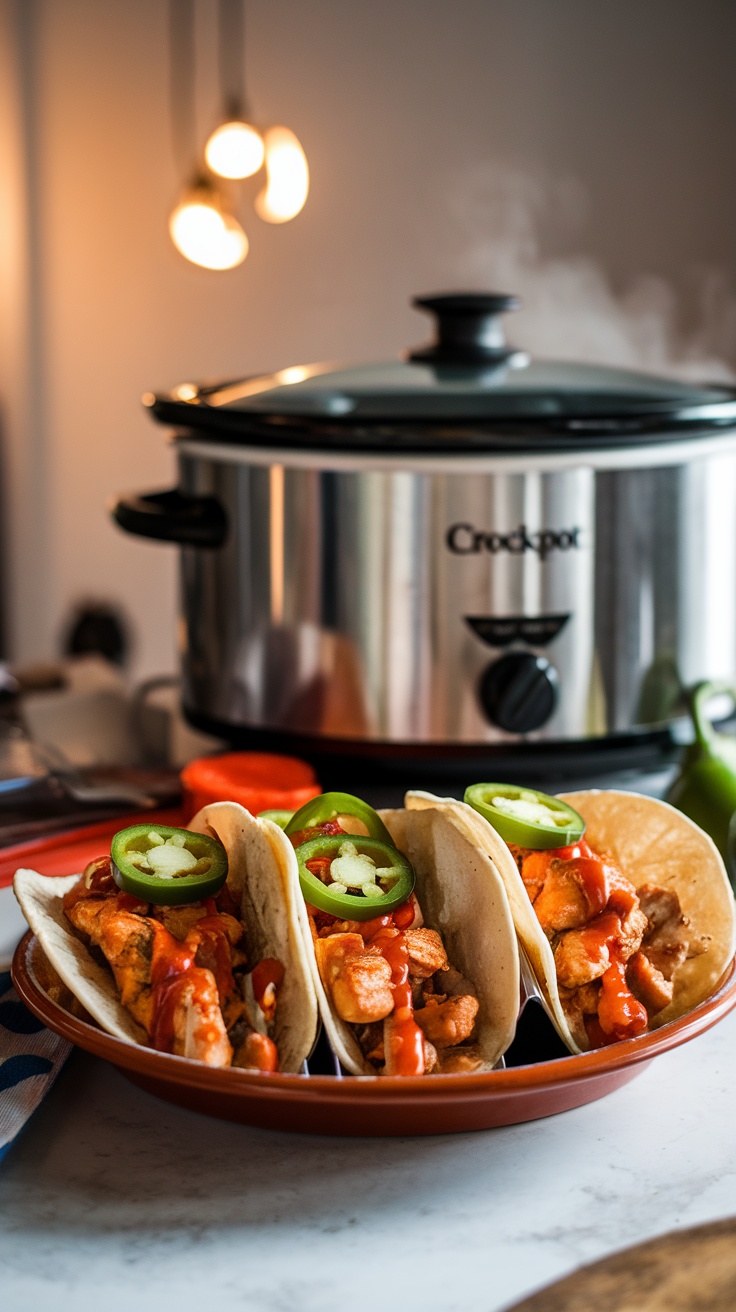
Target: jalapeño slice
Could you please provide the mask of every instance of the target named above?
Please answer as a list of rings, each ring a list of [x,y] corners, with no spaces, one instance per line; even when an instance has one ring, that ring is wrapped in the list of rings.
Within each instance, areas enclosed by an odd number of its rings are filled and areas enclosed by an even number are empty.
[[[375,810],[360,799],[352,795],[340,792],[326,792],[310,800],[294,814],[284,830],[288,836],[298,834],[340,817],[353,818],[361,822],[368,832],[368,836],[393,847],[393,841],[388,831]]]
[[[181,905],[214,896],[224,884],[227,876],[228,858],[223,845],[214,838],[187,830],[148,823],[131,826],[116,833],[112,839],[111,852],[113,875],[118,888],[144,901],[159,905]]]
[[[257,818],[265,818],[270,820],[284,831],[294,815],[293,811],[277,809],[268,809],[258,813]]]
[[[579,841],[585,830],[585,823],[582,817],[562,800],[539,791],[510,784],[482,783],[468,786],[463,799],[491,824],[506,842],[534,850],[546,850],[568,846]]]
[[[370,837],[346,834],[342,837],[335,835],[321,835],[300,845],[296,850],[300,883],[305,900],[312,906],[344,920],[364,921],[389,913],[404,903],[413,891],[415,880],[413,868],[405,857],[392,845]]]

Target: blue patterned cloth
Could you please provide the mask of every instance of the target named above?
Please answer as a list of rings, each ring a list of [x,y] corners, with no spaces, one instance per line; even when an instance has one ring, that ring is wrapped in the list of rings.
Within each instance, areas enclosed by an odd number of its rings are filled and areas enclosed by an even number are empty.
[[[0,1162],[50,1088],[70,1052],[71,1044],[44,1027],[18,998],[12,986],[9,972],[1,972],[0,977]]]

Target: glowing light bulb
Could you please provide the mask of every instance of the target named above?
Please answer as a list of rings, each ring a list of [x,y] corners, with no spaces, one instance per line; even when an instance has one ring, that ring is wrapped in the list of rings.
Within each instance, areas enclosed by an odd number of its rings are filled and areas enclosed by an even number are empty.
[[[263,139],[256,128],[242,121],[230,121],[219,126],[210,136],[205,147],[205,158],[208,166],[213,173],[229,179],[242,179],[250,176],[259,170],[264,162],[265,148]]]
[[[222,203],[217,193],[209,187],[200,186],[189,192],[171,214],[169,221],[169,230],[173,243],[183,256],[193,263],[212,270],[223,270],[237,267],[247,256],[249,245],[245,232],[233,216],[223,211]]]
[[[309,170],[305,154],[295,134],[284,126],[270,128],[265,134],[265,162],[267,174],[267,185],[257,196],[254,203],[256,212],[261,219],[271,223],[283,223],[295,217],[302,209],[306,201],[309,189]]]

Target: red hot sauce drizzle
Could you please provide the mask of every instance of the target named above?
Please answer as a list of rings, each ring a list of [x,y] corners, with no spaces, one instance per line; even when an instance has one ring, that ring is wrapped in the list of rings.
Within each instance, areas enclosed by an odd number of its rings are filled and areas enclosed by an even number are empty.
[[[405,935],[402,931],[387,927],[379,930],[368,942],[368,947],[377,947],[391,968],[394,999],[394,1009],[391,1015],[386,1052],[386,1073],[405,1076],[425,1074],[424,1035],[415,1021],[412,994],[409,979],[409,958]]]
[[[202,904],[206,914],[195,922],[185,940],[179,940],[152,914],[150,904],[119,890],[113,876],[111,857],[106,856],[89,863],[80,879],[63,897],[64,910],[68,912],[80,901],[88,899],[104,900],[120,910],[144,917],[154,932],[150,973],[152,1009],[148,1044],[159,1051],[171,1052],[174,1046],[176,1013],[183,994],[190,989],[192,999],[211,999],[213,977],[220,1005],[238,992],[234,979],[230,940],[221,912],[238,918],[238,906],[228,887],[224,886],[215,898],[205,899]],[[253,969],[254,994],[268,1021],[272,1020],[275,1012],[277,991],[283,982],[285,968],[277,959],[265,958]],[[250,1065],[257,1069],[274,1070],[278,1069],[278,1054],[273,1040],[255,1032],[247,1040],[253,1050]],[[205,1023],[199,1026],[198,1037],[204,1046],[222,1037]],[[198,953],[203,964],[197,964]]]
[[[340,931],[360,933],[368,950],[379,951],[391,968],[391,986],[395,997],[386,1039],[386,1073],[407,1076],[425,1074],[424,1034],[415,1021],[411,986],[409,980],[409,955],[403,930],[411,927],[415,918],[415,900],[413,895],[391,913],[365,921],[341,921],[310,906],[310,912],[320,933]],[[337,821],[327,821],[313,828],[289,835],[294,848],[316,835],[349,836]],[[309,871],[323,882],[328,882],[332,857],[317,857],[306,863]]]
[[[578,844],[565,848],[528,853],[523,859],[521,873],[530,896],[534,902],[552,864],[571,867],[578,883],[584,890],[591,918],[582,929],[585,950],[592,961],[597,959],[602,948],[607,948],[611,964],[600,978],[601,989],[597,1015],[585,1015],[584,1024],[591,1047],[599,1047],[641,1034],[648,1029],[648,1016],[645,1008],[631,993],[626,980],[626,960],[622,947],[622,920],[639,904],[635,888],[611,861],[600,856],[582,839]]]
[[[153,994],[153,1019],[151,1039],[152,1046],[164,1051],[171,1051],[175,1039],[174,1022],[177,1006],[184,988],[192,987],[195,998],[199,991],[205,997],[210,991],[209,974],[214,977],[220,1002],[224,1002],[235,990],[229,939],[213,898],[204,902],[207,915],[196,922],[184,941],[177,940],[160,922],[154,922],[155,930],[151,975]],[[203,949],[207,966],[197,966],[196,959],[199,948]]]
[[[184,987],[190,984],[206,983],[205,972],[200,968],[195,967],[196,945],[179,941],[161,923],[153,922],[155,932],[151,971],[153,1010],[150,1039],[151,1046],[160,1051],[168,1052],[172,1050],[175,1036],[174,1021],[177,1007]]]
[[[425,1073],[424,1034],[414,1019],[414,1011],[409,972],[409,955],[404,930],[412,926],[416,917],[416,901],[413,895],[391,913],[365,921],[341,921],[310,906],[309,910],[322,937],[334,932],[359,933],[363,939],[367,950],[378,951],[391,967],[391,985],[394,997],[394,1008],[387,1020],[390,1022],[385,1033],[386,1055],[386,1073],[404,1076],[419,1076]]]
[[[262,1010],[267,1021],[272,1020],[275,1010],[277,992],[283,981],[285,972],[282,963],[274,958],[263,958],[256,966],[251,974],[251,981],[255,1000]]]

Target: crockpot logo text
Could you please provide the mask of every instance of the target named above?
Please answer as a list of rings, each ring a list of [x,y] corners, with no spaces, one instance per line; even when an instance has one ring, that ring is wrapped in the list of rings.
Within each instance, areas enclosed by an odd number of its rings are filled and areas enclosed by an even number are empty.
[[[524,524],[507,533],[488,532],[476,530],[473,525],[466,523],[456,523],[447,530],[446,545],[453,554],[463,555],[476,554],[485,551],[494,554],[505,552],[512,554],[523,554],[529,551],[536,553],[542,561],[555,551],[566,551],[580,548],[579,536],[581,531],[579,527],[565,530],[544,529],[536,532],[529,532]]]

